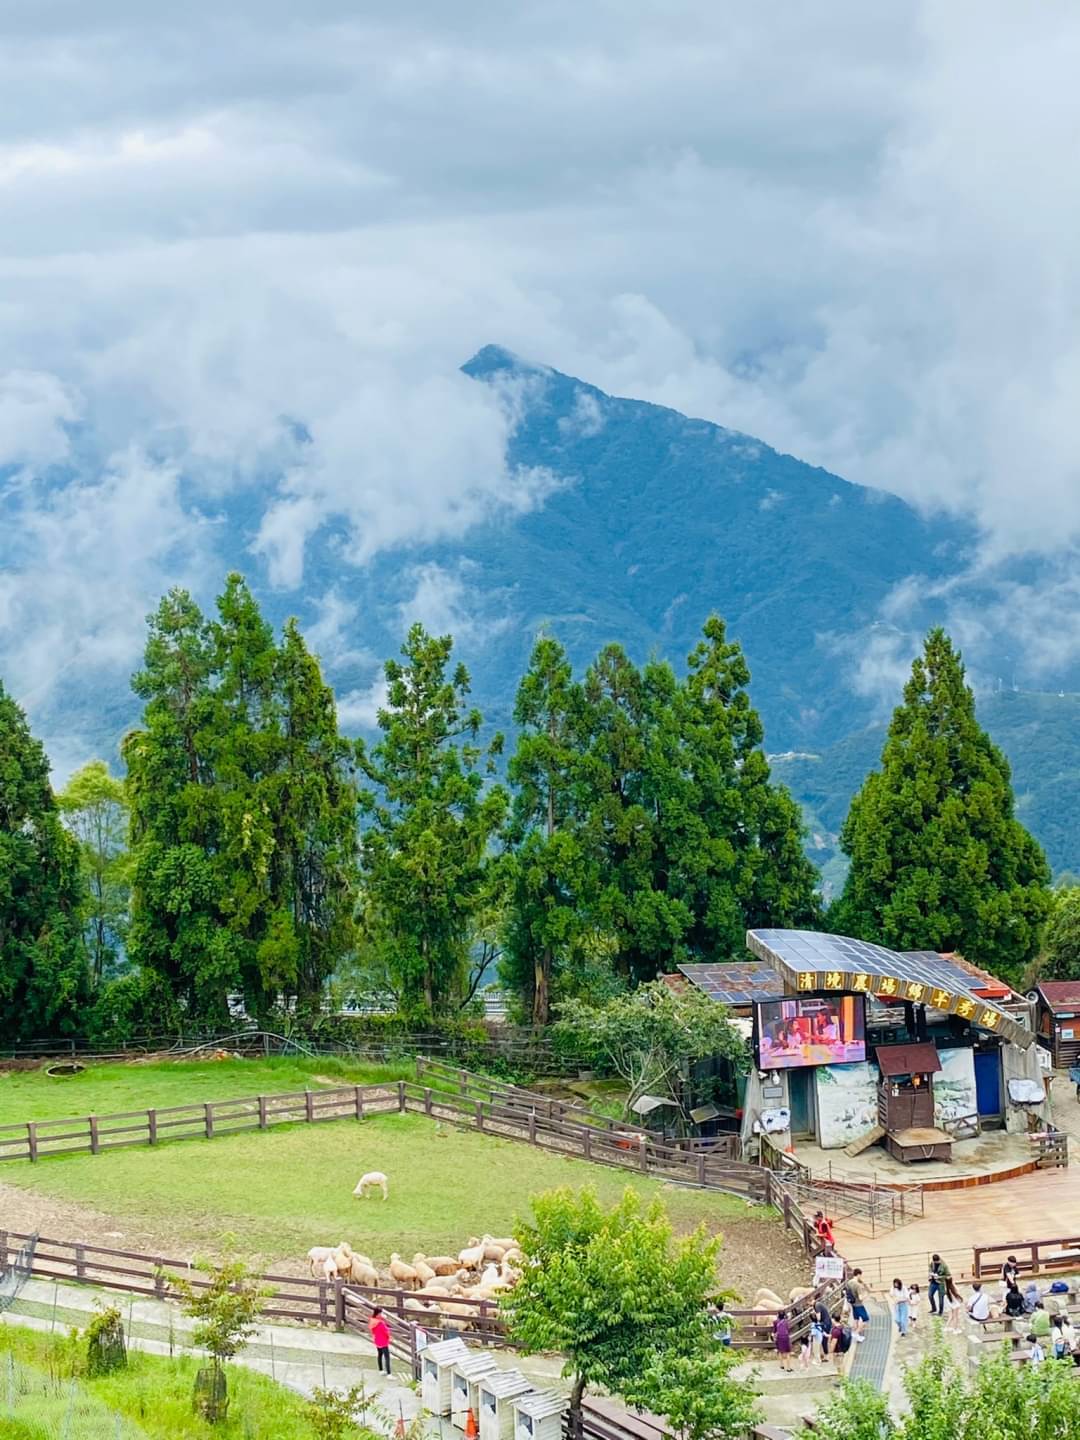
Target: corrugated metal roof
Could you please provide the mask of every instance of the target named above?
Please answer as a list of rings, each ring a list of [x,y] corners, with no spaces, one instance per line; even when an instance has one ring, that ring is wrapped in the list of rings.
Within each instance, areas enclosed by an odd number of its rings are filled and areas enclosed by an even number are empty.
[[[1080,980],[1066,980],[1064,981],[1045,981],[1038,984],[1037,988],[1050,1009],[1080,1009]]]

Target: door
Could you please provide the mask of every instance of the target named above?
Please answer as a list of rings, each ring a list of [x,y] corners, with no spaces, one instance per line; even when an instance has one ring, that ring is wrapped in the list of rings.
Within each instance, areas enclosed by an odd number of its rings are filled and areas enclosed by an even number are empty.
[[[999,1051],[975,1052],[974,1059],[977,1107],[980,1118],[999,1118],[1002,1112],[1000,1058]]]
[[[791,1116],[791,1132],[793,1136],[809,1136],[815,1133],[813,1092],[815,1071],[811,1069],[795,1069],[788,1074],[789,1101]]]

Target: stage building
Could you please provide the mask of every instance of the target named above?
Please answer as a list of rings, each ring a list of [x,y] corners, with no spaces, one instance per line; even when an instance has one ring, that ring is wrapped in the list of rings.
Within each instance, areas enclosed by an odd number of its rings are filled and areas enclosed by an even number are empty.
[[[952,1143],[994,1129],[1025,1135],[1046,1120],[1044,1086],[1030,1002],[987,973],[957,956],[925,952],[899,952],[840,936],[807,931],[765,929],[748,931],[746,944],[755,961],[680,966],[681,983],[695,986],[750,1024],[754,1063],[741,1098],[743,1146],[763,1132],[783,1150],[800,1142],[852,1154],[882,1144],[897,1161],[950,1160]]]

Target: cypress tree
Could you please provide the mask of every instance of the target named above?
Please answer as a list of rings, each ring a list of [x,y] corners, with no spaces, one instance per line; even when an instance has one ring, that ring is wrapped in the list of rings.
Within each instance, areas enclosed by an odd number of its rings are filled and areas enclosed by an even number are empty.
[[[977,722],[973,692],[967,684],[961,657],[942,628],[931,630],[891,721],[879,771],[870,774],[853,801],[841,833],[841,846],[851,862],[844,890],[829,916],[832,928],[895,948],[953,951],[1015,983],[1037,951],[1042,926],[1050,908],[1049,867],[1041,848],[1016,818],[1008,761]]]
[[[460,663],[448,674],[453,643],[451,636],[433,637],[415,623],[402,646],[403,661],[386,661],[387,701],[377,716],[383,738],[373,748],[358,744],[360,767],[374,788],[361,792],[362,834],[361,855],[371,942],[397,989],[401,1008],[428,1015],[446,1009],[460,994],[475,919],[488,898],[489,846],[504,821],[508,798],[501,786],[485,784],[484,767],[490,773],[502,740],[497,736],[485,750],[475,742],[483,720],[478,710],[468,707],[469,675]]]
[[[82,899],[77,841],[63,827],[49,779],[49,765],[43,746],[31,733],[23,712],[0,684],[0,1036],[10,1041],[60,1033],[77,1033],[82,1019],[80,1012],[89,997],[89,971],[81,930],[80,908]]]
[[[519,727],[516,748],[506,768],[514,793],[509,835],[511,849],[508,868],[509,920],[501,972],[505,980],[526,1000],[535,1026],[548,1024],[556,965],[567,966],[581,934],[589,898],[589,866],[581,835],[576,796],[580,755],[581,689],[573,681],[570,663],[562,646],[551,636],[541,636],[536,642],[527,671],[518,688],[513,719]]]

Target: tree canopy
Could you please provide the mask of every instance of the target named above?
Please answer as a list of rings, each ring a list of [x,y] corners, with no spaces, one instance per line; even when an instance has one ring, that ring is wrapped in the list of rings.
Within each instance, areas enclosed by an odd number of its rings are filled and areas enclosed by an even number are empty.
[[[124,782],[111,774],[105,761],[93,760],[74,773],[57,799],[65,824],[78,842],[83,889],[81,918],[95,988],[119,966],[126,934],[130,892],[128,837],[129,816]]]
[[[1016,983],[1038,948],[1041,929],[1050,905],[1048,862],[1037,844],[1016,818],[1008,762],[977,723],[974,694],[966,683],[962,659],[943,630],[931,630],[890,724],[879,771],[871,773],[854,799],[841,833],[841,845],[851,862],[844,890],[830,914],[830,928],[894,948],[954,951]]]
[[[469,675],[460,663],[448,674],[453,643],[451,636],[433,637],[415,623],[402,646],[402,659],[386,663],[387,700],[377,715],[382,737],[374,746],[358,745],[359,764],[371,787],[361,791],[362,873],[368,896],[369,942],[395,984],[403,1010],[430,1014],[460,996],[475,919],[487,902],[489,849],[506,816],[508,797],[502,786],[486,782],[502,742],[498,735],[484,748],[475,742],[483,721],[478,711],[468,706]]]
[[[338,734],[333,696],[292,621],[278,645],[241,576],[231,574],[217,606],[217,619],[208,622],[187,592],[171,591],[150,619],[144,666],[132,683],[145,702],[144,725],[124,741],[135,847],[130,953],[139,963],[163,976],[192,1018],[227,1021],[229,994],[241,992],[256,1014],[265,1014],[280,998],[296,997],[302,1006],[317,1003],[326,979],[351,946],[356,874],[355,788],[351,745]]]
[[[42,744],[32,735],[22,710],[0,685],[0,1036],[13,1040],[75,1032],[89,992],[89,974],[80,916],[83,898],[77,841],[64,829],[49,779],[49,766]]]
[[[533,1221],[519,1225],[515,1232],[525,1257],[522,1278],[502,1304],[512,1336],[529,1353],[556,1351],[567,1357],[563,1373],[572,1379],[571,1424],[580,1423],[581,1400],[588,1385],[598,1385],[639,1405],[648,1404],[672,1378],[670,1370],[653,1374],[658,1357],[700,1357],[709,1347],[705,1302],[716,1286],[717,1241],[706,1237],[703,1230],[677,1240],[659,1200],[643,1210],[639,1196],[628,1187],[618,1204],[605,1211],[592,1190],[576,1193],[566,1188],[533,1197]]]

